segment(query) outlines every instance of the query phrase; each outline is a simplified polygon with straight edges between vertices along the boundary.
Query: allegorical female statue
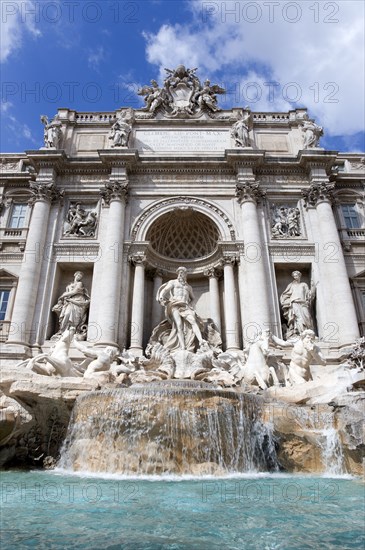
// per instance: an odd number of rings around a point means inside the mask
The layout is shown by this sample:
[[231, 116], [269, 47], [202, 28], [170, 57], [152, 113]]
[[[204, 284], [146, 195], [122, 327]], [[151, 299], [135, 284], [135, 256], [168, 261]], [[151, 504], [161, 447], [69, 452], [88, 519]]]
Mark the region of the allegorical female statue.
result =
[[58, 337], [67, 329], [74, 327], [76, 331], [76, 338], [82, 339], [86, 338], [86, 333], [87, 327], [86, 323], [90, 299], [88, 292], [85, 288], [82, 281], [84, 273], [78, 270], [74, 275], [74, 281], [67, 286], [65, 291], [58, 299], [57, 303], [52, 309], [59, 317], [59, 329], [54, 337]]
[[287, 339], [300, 335], [305, 329], [313, 329], [313, 320], [310, 311], [311, 305], [314, 298], [314, 290], [310, 290], [307, 284], [301, 281], [301, 277], [302, 275], [300, 271], [293, 271], [292, 273], [293, 281], [289, 284], [280, 297], [280, 302], [282, 306], [284, 317], [286, 318], [288, 328], [287, 335]]

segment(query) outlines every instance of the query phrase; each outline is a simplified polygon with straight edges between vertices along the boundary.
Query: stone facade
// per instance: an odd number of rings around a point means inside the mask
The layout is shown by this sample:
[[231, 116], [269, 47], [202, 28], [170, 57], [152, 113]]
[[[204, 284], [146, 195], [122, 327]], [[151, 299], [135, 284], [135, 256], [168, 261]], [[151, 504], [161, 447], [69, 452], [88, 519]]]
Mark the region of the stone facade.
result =
[[[171, 72], [161, 89], [156, 85], [141, 90], [146, 99], [145, 109], [122, 108], [115, 112], [85, 113], [60, 108], [55, 118], [45, 123], [45, 148], [0, 156], [0, 171], [2, 202], [0, 237], [2, 319], [1, 323], [1, 357], [15, 360], [47, 350], [58, 329], [58, 318], [53, 308], [76, 272], [81, 272], [89, 301], [85, 331], [88, 342], [130, 349], [136, 355], [142, 355], [155, 326], [163, 319], [163, 309], [155, 297], [161, 285], [175, 278], [178, 266], [185, 266], [196, 299], [195, 308], [200, 318], [212, 320], [221, 333], [224, 351], [241, 350], [264, 329], [269, 327], [275, 336], [286, 339], [287, 325], [279, 298], [298, 269], [311, 292], [311, 313], [323, 353], [331, 360], [340, 361], [343, 349], [365, 332], [365, 247], [364, 194], [365, 164], [362, 155], [324, 150], [317, 145], [321, 128], [309, 121], [305, 108], [282, 113], [252, 113], [240, 107], [221, 111], [215, 94], [223, 93], [219, 87], [197, 83], [195, 72], [179, 68]], [[240, 139], [236, 139], [241, 127], [235, 123], [249, 118]]]

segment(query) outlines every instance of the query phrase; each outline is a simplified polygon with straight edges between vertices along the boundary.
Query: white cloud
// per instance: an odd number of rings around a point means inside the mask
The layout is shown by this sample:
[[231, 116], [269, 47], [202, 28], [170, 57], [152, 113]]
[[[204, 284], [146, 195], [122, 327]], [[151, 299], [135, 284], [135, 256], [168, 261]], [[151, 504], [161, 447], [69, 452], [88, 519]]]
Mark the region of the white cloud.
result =
[[[363, 130], [364, 122], [364, 3], [354, 0], [312, 3], [307, 1], [287, 2], [206, 2], [190, 0], [192, 19], [185, 24], [161, 26], [156, 34], [145, 34], [147, 45], [147, 59], [160, 67], [160, 77], [164, 76], [163, 66], [171, 68], [181, 63], [191, 67], [198, 66], [201, 78], [208, 76], [230, 83], [230, 87], [240, 86], [241, 94], [233, 103], [240, 105], [250, 103], [244, 93], [244, 86], [250, 81], [257, 82], [263, 92], [260, 100], [250, 105], [255, 110], [287, 110], [297, 106], [306, 106], [331, 135], [350, 134]], [[273, 101], [268, 97], [269, 88], [264, 82], [275, 81], [281, 85], [275, 89]], [[301, 99], [292, 105], [285, 96], [286, 91], [289, 98], [294, 98], [297, 92]], [[275, 13], [270, 23], [269, 6], [264, 4], [270, 4]], [[252, 20], [260, 14], [259, 20], [254, 23], [246, 20]], [[299, 20], [291, 23], [287, 20], [295, 17]], [[251, 4], [250, 11], [244, 8]], [[208, 7], [211, 11], [211, 17], [207, 12]], [[290, 83], [296, 84], [285, 88]]]
[[4, 62], [17, 50], [22, 46], [24, 34], [28, 32], [34, 37], [38, 37], [42, 34], [35, 24], [39, 18], [39, 14], [37, 17], [37, 9], [39, 12], [40, 3], [33, 0], [13, 0], [10, 2], [1, 2], [0, 35], [0, 62]]
[[7, 113], [9, 109], [13, 106], [12, 102], [3, 100], [1, 100], [0, 105], [0, 112], [3, 114]]
[[95, 50], [91, 50], [89, 53], [88, 58], [88, 63], [89, 67], [95, 70], [98, 70], [100, 64], [105, 58], [105, 52], [103, 46], [98, 46]]

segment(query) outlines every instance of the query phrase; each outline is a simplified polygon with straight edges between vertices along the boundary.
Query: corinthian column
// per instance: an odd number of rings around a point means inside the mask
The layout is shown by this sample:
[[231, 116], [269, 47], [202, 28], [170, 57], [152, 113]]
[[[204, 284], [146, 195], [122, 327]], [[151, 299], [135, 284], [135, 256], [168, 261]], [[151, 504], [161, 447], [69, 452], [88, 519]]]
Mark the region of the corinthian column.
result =
[[44, 253], [51, 202], [59, 198], [63, 193], [56, 189], [54, 181], [55, 175], [54, 170], [49, 168], [40, 170], [36, 182], [29, 184], [33, 196], [30, 202], [33, 206], [27, 239], [19, 277], [19, 281], [16, 293], [9, 336], [7, 343], [14, 346], [20, 346], [24, 352], [28, 352], [28, 347], [30, 343], [32, 323], [39, 285], [42, 264], [44, 257]]
[[143, 336], [144, 304], [145, 274], [145, 256], [136, 254], [130, 257], [130, 261], [135, 267], [132, 303], [131, 328], [131, 342], [130, 351], [135, 355], [139, 356], [143, 354]]
[[217, 327], [218, 331], [221, 332], [221, 321], [220, 304], [219, 287], [218, 280], [219, 276], [217, 270], [214, 268], [210, 268], [203, 273], [209, 278], [209, 285], [210, 307], [210, 316]]
[[152, 324], [151, 328], [152, 330], [161, 322], [162, 318], [163, 309], [160, 303], [156, 299], [157, 293], [162, 284], [162, 272], [158, 270], [154, 274], [153, 281], [153, 285], [152, 308]]
[[225, 321], [226, 343], [226, 351], [234, 351], [240, 348], [239, 343], [240, 343], [238, 318], [237, 311], [237, 305], [238, 301], [235, 290], [234, 270], [235, 258], [233, 257], [226, 257], [223, 259], [224, 271], [224, 299]]
[[310, 188], [302, 191], [306, 204], [315, 207], [317, 212], [319, 229], [319, 253], [318, 258], [321, 283], [324, 287], [326, 307], [325, 317], [326, 321], [325, 325], [319, 328], [319, 335], [330, 344], [344, 345], [352, 343], [359, 335], [358, 323], [346, 265], [331, 204], [334, 185], [328, 179], [324, 168], [320, 168], [316, 165], [312, 167], [310, 172], [311, 182]]
[[108, 208], [107, 227], [106, 237], [103, 243], [103, 277], [102, 284], [100, 288], [100, 296], [98, 320], [101, 338], [97, 345], [110, 345], [117, 346], [118, 336], [118, 323], [120, 302], [124, 231], [125, 208], [127, 197], [128, 182], [125, 169], [122, 169], [118, 174], [118, 179], [107, 183], [105, 187], [101, 192], [104, 203]]
[[243, 331], [244, 340], [251, 339], [256, 334], [270, 326], [270, 314], [268, 292], [268, 285], [264, 260], [264, 247], [261, 238], [257, 206], [257, 202], [266, 194], [259, 187], [252, 172], [252, 168], [239, 167], [237, 176], [236, 197], [241, 207], [241, 215], [244, 244], [244, 255], [241, 256], [243, 281], [242, 290], [243, 294], [242, 299], [244, 306], [242, 313]]

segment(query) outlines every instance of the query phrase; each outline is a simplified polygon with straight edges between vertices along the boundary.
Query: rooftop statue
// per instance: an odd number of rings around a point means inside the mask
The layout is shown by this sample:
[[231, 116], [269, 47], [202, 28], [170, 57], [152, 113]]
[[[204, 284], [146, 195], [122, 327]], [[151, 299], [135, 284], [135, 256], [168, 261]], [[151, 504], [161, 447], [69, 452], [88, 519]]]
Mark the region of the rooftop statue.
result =
[[41, 115], [40, 119], [44, 127], [44, 146], [47, 148], [52, 148], [59, 149], [60, 145], [60, 141], [62, 136], [62, 132], [60, 127], [61, 123], [58, 119], [57, 114], [50, 122], [46, 115]]
[[197, 68], [191, 69], [187, 68], [183, 65], [178, 65], [175, 70], [165, 69], [167, 76], [161, 89], [155, 80], [151, 80], [151, 85], [147, 85], [138, 90], [138, 95], [144, 96], [145, 104], [144, 110], [153, 115], [160, 110], [167, 116], [173, 117], [198, 115], [204, 111], [211, 115], [216, 112], [222, 110], [218, 107], [217, 100], [217, 94], [224, 94], [225, 90], [216, 84], [212, 85], [208, 79], [202, 85], [195, 72]]
[[303, 135], [303, 149], [315, 148], [319, 147], [319, 139], [323, 136], [324, 132], [323, 127], [319, 126], [314, 122], [308, 119], [307, 115], [306, 118], [303, 122], [301, 126], [302, 131]]
[[231, 135], [235, 141], [235, 147], [251, 147], [249, 136], [249, 132], [252, 128], [253, 123], [251, 110], [247, 105], [242, 113], [241, 118], [232, 126]]
[[126, 111], [118, 115], [117, 119], [113, 125], [110, 131], [109, 140], [111, 140], [111, 147], [127, 147], [128, 145], [129, 138], [132, 128], [133, 120], [134, 118], [132, 109], [127, 109]]

